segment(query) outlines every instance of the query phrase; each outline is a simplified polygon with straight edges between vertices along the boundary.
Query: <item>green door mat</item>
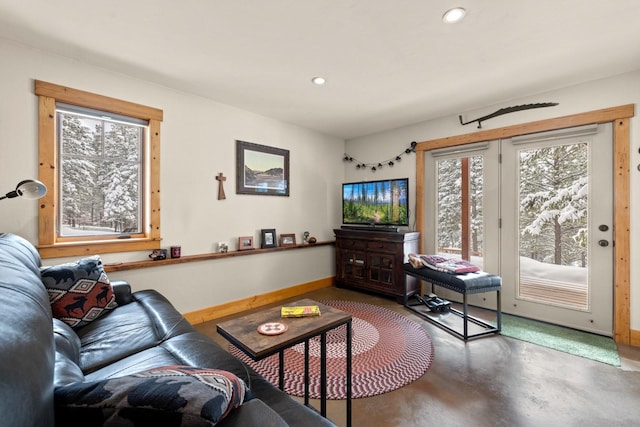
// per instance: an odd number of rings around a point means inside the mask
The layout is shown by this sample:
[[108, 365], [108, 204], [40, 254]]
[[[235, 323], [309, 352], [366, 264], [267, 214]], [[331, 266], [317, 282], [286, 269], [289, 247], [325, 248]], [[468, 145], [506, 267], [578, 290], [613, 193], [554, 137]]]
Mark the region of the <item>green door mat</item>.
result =
[[502, 314], [502, 335], [507, 336], [553, 349], [616, 366], [621, 365], [617, 347], [612, 338], [585, 332], [511, 315]]

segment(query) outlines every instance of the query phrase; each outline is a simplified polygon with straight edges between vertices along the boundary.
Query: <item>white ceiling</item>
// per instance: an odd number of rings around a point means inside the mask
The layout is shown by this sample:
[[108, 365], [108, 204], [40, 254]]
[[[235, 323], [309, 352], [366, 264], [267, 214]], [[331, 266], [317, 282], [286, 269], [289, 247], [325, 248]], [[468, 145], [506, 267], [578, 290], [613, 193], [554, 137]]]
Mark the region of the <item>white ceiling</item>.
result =
[[[213, 100], [346, 139], [449, 115], [573, 84], [640, 69], [640, 0], [191, 0], [111, 0], [105, 1], [69, 0], [0, 0], [0, 36], [156, 83], [203, 96]], [[460, 23], [446, 26], [440, 18], [452, 6], [466, 7], [467, 17]], [[314, 86], [309, 79], [319, 75], [328, 79], [325, 86]]]

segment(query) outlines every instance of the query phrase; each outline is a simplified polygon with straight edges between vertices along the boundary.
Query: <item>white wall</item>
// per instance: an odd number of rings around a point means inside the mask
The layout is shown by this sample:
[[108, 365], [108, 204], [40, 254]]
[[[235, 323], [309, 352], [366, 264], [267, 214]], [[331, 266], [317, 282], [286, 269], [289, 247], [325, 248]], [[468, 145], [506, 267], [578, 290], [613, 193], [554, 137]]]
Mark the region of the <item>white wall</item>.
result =
[[[498, 105], [489, 106], [473, 111], [461, 112], [465, 121], [484, 116], [504, 107], [539, 102], [559, 102], [559, 106], [517, 112], [502, 116], [483, 122], [482, 126], [484, 130], [584, 112], [627, 104], [636, 104], [640, 103], [640, 70], [635, 72], [551, 91], [524, 98], [506, 100]], [[388, 153], [396, 149], [388, 147], [391, 142], [415, 140], [419, 142], [445, 137], [470, 133], [477, 131], [476, 123], [465, 126], [460, 125], [457, 115], [444, 117], [381, 133], [347, 141], [346, 152], [362, 161], [375, 161], [388, 158]], [[631, 119], [630, 159], [631, 169], [630, 180], [631, 202], [631, 328], [640, 331], [640, 264], [638, 263], [640, 247], [640, 219], [636, 213], [640, 210], [640, 173], [636, 167], [640, 162], [640, 113], [636, 105], [636, 116]], [[350, 165], [345, 164], [345, 180], [364, 180], [372, 176], [372, 172], [357, 170]], [[415, 179], [415, 157], [412, 165], [402, 164], [402, 175], [407, 175]], [[383, 170], [382, 175], [375, 171], [376, 177], [399, 171], [395, 167]], [[415, 183], [411, 183], [410, 192], [415, 192]], [[462, 98], [465, 94], [452, 94]], [[411, 194], [415, 202], [415, 193]]]
[[[344, 152], [368, 163], [389, 159], [404, 151], [411, 141], [422, 141], [477, 131], [474, 124], [461, 127], [456, 116], [450, 116], [348, 141], [346, 145], [341, 140], [182, 92], [118, 74], [74, 60], [46, 53], [0, 39], [0, 184], [2, 193], [12, 190], [18, 181], [37, 176], [37, 99], [33, 92], [33, 80], [37, 79], [163, 109], [161, 175], [163, 248], [180, 243], [184, 255], [213, 252], [218, 241], [226, 241], [234, 249], [238, 235], [253, 235], [258, 244], [260, 228], [275, 228], [278, 233], [296, 233], [298, 240], [305, 229], [320, 240], [333, 239], [332, 229], [340, 224], [340, 182], [401, 177], [409, 177], [411, 188], [415, 190], [415, 154], [403, 155], [400, 163], [374, 171], [356, 169], [354, 164], [341, 161]], [[130, 280], [134, 289], [157, 288], [183, 312], [194, 310], [297, 284], [332, 276], [334, 272], [333, 247], [309, 249], [112, 273], [110, 277]], [[483, 129], [489, 129], [636, 102], [640, 101], [640, 75], [639, 71], [610, 78], [556, 90], [530, 97], [511, 100], [464, 113], [465, 121], [485, 115], [505, 106], [544, 101], [560, 102], [560, 106], [514, 113], [483, 122]], [[287, 149], [291, 151], [291, 197], [235, 195], [235, 139]], [[640, 163], [640, 117], [631, 119], [631, 292], [632, 328], [640, 331], [640, 303], [640, 268], [633, 260], [638, 259], [640, 228], [636, 213], [640, 207], [640, 188], [636, 166]], [[37, 202], [22, 200], [0, 201], [0, 231], [19, 234], [37, 244]], [[146, 259], [147, 253], [104, 254], [105, 263]], [[216, 176], [220, 171], [228, 177], [225, 186], [227, 200], [218, 201]], [[66, 260], [44, 260], [48, 265]]]
[[[298, 241], [302, 241], [302, 232], [307, 230], [320, 241], [333, 239], [333, 228], [340, 225], [340, 184], [343, 180], [343, 140], [325, 135], [205, 99], [196, 95], [181, 92], [0, 39], [0, 161], [0, 192], [7, 193], [22, 179], [37, 178], [37, 97], [33, 94], [34, 79], [40, 80], [159, 108], [164, 111], [161, 142], [161, 212], [163, 247], [181, 244], [183, 255], [215, 252], [218, 242], [228, 242], [231, 251], [236, 248], [238, 236], [253, 235], [255, 244], [259, 246], [261, 228], [275, 228], [277, 233], [295, 233]], [[330, 245], [312, 249], [296, 250], [112, 273], [110, 279], [128, 279], [135, 289], [157, 288], [183, 312], [190, 311], [335, 275], [334, 249]], [[290, 197], [235, 195], [235, 139], [286, 149], [290, 151]], [[0, 202], [0, 231], [16, 233], [37, 244], [37, 202], [17, 199]], [[148, 252], [103, 254], [104, 263], [110, 263], [147, 259]], [[228, 178], [224, 184], [227, 200], [217, 200], [218, 184], [214, 177], [221, 172]], [[43, 260], [48, 265], [68, 260]]]

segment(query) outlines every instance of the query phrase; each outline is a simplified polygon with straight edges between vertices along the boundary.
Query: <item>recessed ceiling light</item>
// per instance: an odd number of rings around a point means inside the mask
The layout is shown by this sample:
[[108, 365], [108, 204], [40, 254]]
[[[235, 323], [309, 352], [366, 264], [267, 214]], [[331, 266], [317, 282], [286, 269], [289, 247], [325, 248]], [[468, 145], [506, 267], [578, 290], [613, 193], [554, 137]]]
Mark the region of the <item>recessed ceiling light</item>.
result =
[[310, 80], [315, 84], [318, 85], [322, 85], [326, 83], [326, 79], [322, 77], [314, 77]]
[[454, 23], [458, 22], [463, 19], [466, 13], [465, 9], [461, 7], [457, 7], [449, 10], [445, 12], [442, 18], [445, 23]]

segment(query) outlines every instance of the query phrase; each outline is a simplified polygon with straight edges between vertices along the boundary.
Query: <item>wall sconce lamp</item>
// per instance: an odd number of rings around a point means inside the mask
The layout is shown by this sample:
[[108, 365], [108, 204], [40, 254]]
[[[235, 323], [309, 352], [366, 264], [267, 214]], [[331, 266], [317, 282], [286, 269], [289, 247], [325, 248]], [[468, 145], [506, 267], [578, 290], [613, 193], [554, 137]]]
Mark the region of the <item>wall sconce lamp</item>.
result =
[[31, 200], [38, 199], [44, 196], [47, 192], [47, 188], [42, 182], [35, 180], [23, 180], [17, 184], [16, 189], [7, 193], [6, 195], [0, 196], [0, 200], [8, 198], [14, 198], [19, 196]]

